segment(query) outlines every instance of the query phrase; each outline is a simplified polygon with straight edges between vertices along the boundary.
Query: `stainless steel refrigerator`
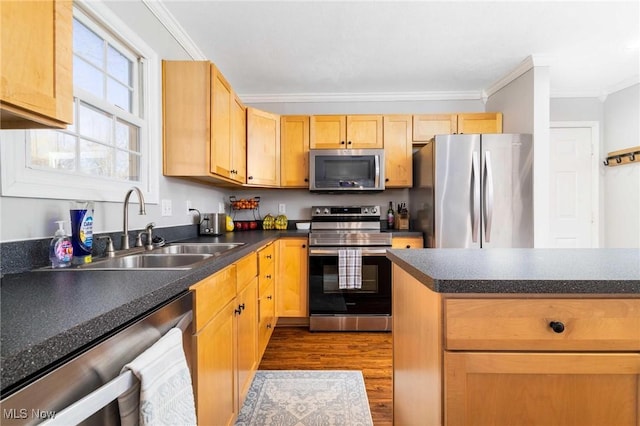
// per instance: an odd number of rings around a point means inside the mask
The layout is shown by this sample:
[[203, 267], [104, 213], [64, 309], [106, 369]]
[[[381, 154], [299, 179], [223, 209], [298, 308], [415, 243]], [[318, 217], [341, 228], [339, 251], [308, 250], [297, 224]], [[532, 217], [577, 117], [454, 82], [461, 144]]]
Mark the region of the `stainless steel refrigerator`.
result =
[[484, 248], [533, 247], [533, 145], [531, 135], [519, 134], [472, 134], [468, 135], [440, 135], [413, 154], [414, 178], [413, 187], [409, 192], [409, 207], [414, 229], [424, 232], [425, 247], [442, 248]]

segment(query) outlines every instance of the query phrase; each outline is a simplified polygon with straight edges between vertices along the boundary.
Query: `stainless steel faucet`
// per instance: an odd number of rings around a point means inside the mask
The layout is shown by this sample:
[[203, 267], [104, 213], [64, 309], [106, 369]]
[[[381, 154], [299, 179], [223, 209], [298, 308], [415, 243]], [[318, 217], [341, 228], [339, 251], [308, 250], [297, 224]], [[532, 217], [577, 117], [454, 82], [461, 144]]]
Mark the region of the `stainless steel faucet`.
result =
[[121, 241], [120, 250], [129, 249], [128, 222], [128, 207], [129, 201], [131, 194], [135, 191], [138, 195], [140, 206], [139, 215], [146, 215], [144, 198], [142, 193], [139, 188], [134, 186], [127, 192], [125, 198], [124, 202], [123, 223], [123, 233], [121, 237]]

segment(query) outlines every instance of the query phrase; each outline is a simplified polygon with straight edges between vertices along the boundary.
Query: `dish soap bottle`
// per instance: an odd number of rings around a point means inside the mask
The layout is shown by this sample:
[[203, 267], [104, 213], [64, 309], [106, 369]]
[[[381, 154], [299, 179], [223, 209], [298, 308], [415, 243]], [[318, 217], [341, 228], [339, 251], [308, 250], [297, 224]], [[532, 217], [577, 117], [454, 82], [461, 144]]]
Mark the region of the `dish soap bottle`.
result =
[[69, 267], [71, 264], [73, 256], [73, 248], [71, 240], [66, 234], [63, 227], [64, 221], [56, 221], [58, 228], [54, 234], [54, 236], [51, 241], [49, 251], [49, 256], [52, 268], [62, 268]]
[[71, 239], [73, 247], [73, 263], [78, 265], [92, 262], [93, 225], [93, 220], [94, 206], [92, 201], [77, 201], [70, 211], [71, 219]]

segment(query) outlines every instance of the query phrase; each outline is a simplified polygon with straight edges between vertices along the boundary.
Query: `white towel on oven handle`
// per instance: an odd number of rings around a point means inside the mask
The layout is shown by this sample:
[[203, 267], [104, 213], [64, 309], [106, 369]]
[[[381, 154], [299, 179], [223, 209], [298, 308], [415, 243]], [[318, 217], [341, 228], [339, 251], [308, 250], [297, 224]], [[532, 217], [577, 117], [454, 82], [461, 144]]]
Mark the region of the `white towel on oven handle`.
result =
[[360, 289], [362, 285], [362, 251], [358, 248], [353, 249], [338, 249], [338, 271], [339, 289]]
[[172, 328], [153, 345], [128, 364], [123, 367], [122, 371], [129, 370], [140, 380], [137, 384], [118, 398], [122, 425], [196, 425], [196, 416], [192, 383], [182, 344], [182, 331], [178, 328]]

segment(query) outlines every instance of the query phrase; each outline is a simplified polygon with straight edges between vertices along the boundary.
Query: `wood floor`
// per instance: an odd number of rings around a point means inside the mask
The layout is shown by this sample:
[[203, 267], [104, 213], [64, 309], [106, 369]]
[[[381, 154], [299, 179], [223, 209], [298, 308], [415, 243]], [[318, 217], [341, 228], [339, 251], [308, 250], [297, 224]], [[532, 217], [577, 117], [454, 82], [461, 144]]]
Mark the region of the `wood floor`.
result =
[[326, 369], [361, 370], [363, 374], [373, 421], [375, 426], [392, 425], [392, 340], [391, 333], [379, 332], [311, 332], [301, 327], [276, 327], [258, 369], [265, 370], [319, 370]]

